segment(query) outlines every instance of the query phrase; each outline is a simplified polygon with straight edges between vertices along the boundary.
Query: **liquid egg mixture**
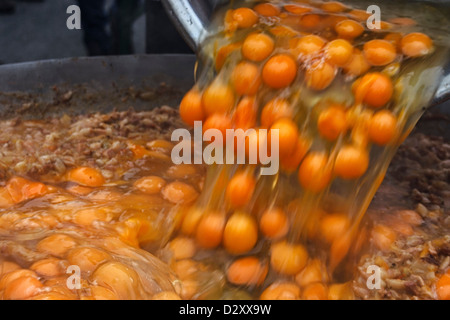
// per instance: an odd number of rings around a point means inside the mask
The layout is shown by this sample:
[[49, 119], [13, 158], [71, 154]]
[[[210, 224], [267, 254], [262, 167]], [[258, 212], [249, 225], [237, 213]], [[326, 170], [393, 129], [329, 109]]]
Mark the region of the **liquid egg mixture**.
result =
[[[435, 17], [435, 26], [416, 17], [392, 11], [381, 13], [382, 20], [373, 28], [368, 27], [369, 12], [338, 2], [310, 1], [282, 1], [258, 2], [242, 1], [241, 5], [219, 9], [199, 49], [198, 78], [195, 85], [183, 98], [178, 111], [165, 107], [147, 112], [118, 112], [46, 119], [41, 121], [7, 120], [0, 122], [0, 299], [319, 299], [396, 298], [450, 299], [450, 241], [445, 224], [428, 229], [430, 236], [422, 239], [418, 261], [436, 253], [425, 274], [433, 273], [419, 286], [430, 290], [414, 291], [412, 281], [390, 262], [390, 252], [399, 238], [418, 236], [416, 231], [428, 221], [431, 209], [397, 210], [395, 216], [368, 223], [365, 215], [396, 151], [409, 134], [433, 97], [448, 55], [447, 21]], [[241, 147], [247, 164], [173, 164], [172, 151], [177, 143], [169, 140], [175, 128], [191, 127], [201, 122], [203, 133], [213, 128], [225, 138], [210, 143], [225, 149], [231, 138], [225, 134], [227, 129], [242, 129], [245, 135], [234, 152]], [[372, 264], [393, 277], [383, 281], [383, 289], [395, 289], [383, 295], [374, 295], [361, 286], [364, 281], [354, 276]], [[261, 147], [269, 156], [275, 140], [278, 149], [280, 169], [273, 175], [261, 174], [267, 164], [261, 157]], [[188, 149], [194, 149], [194, 143], [183, 141]], [[439, 220], [449, 213], [441, 210]]]

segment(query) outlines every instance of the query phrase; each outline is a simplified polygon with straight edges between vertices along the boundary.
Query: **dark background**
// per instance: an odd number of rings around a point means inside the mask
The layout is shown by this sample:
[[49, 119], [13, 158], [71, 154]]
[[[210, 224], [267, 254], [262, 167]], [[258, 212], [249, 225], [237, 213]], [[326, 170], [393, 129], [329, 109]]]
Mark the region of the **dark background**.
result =
[[[67, 19], [70, 15], [66, 13], [68, 6], [79, 3], [75, 0], [65, 0], [21, 1], [15, 0], [15, 14], [0, 14], [0, 64], [4, 64], [58, 58], [86, 56], [88, 54], [83, 41], [83, 30], [68, 30], [66, 26]], [[190, 53], [190, 50], [175, 30], [165, 13], [160, 2], [156, 0], [142, 0], [142, 14], [133, 22], [133, 33], [131, 37], [134, 49], [133, 53], [139, 54], [148, 53]], [[109, 11], [115, 0], [105, 0], [105, 10]]]

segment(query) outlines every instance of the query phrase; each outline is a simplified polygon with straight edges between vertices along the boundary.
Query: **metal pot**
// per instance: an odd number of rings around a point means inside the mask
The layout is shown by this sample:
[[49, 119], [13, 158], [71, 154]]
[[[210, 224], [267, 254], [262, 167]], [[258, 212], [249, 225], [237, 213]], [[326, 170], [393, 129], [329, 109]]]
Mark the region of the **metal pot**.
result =
[[[211, 21], [213, 11], [219, 7], [230, 3], [230, 1], [222, 0], [162, 0], [163, 5], [172, 21], [189, 46], [195, 51], [203, 39], [208, 36], [208, 27]], [[448, 27], [450, 12], [450, 4], [448, 0], [400, 0], [393, 2], [389, 0], [377, 0], [375, 3], [381, 7], [382, 12], [398, 12], [400, 16], [406, 15], [419, 16], [420, 20], [431, 29], [446, 27], [441, 25], [446, 22]], [[441, 104], [450, 99], [450, 65], [448, 64], [442, 69], [442, 80], [433, 100], [430, 102], [430, 106]], [[371, 0], [346, 0], [345, 2], [360, 8], [366, 8], [370, 5], [376, 4]], [[246, 3], [255, 1], [245, 1]]]

